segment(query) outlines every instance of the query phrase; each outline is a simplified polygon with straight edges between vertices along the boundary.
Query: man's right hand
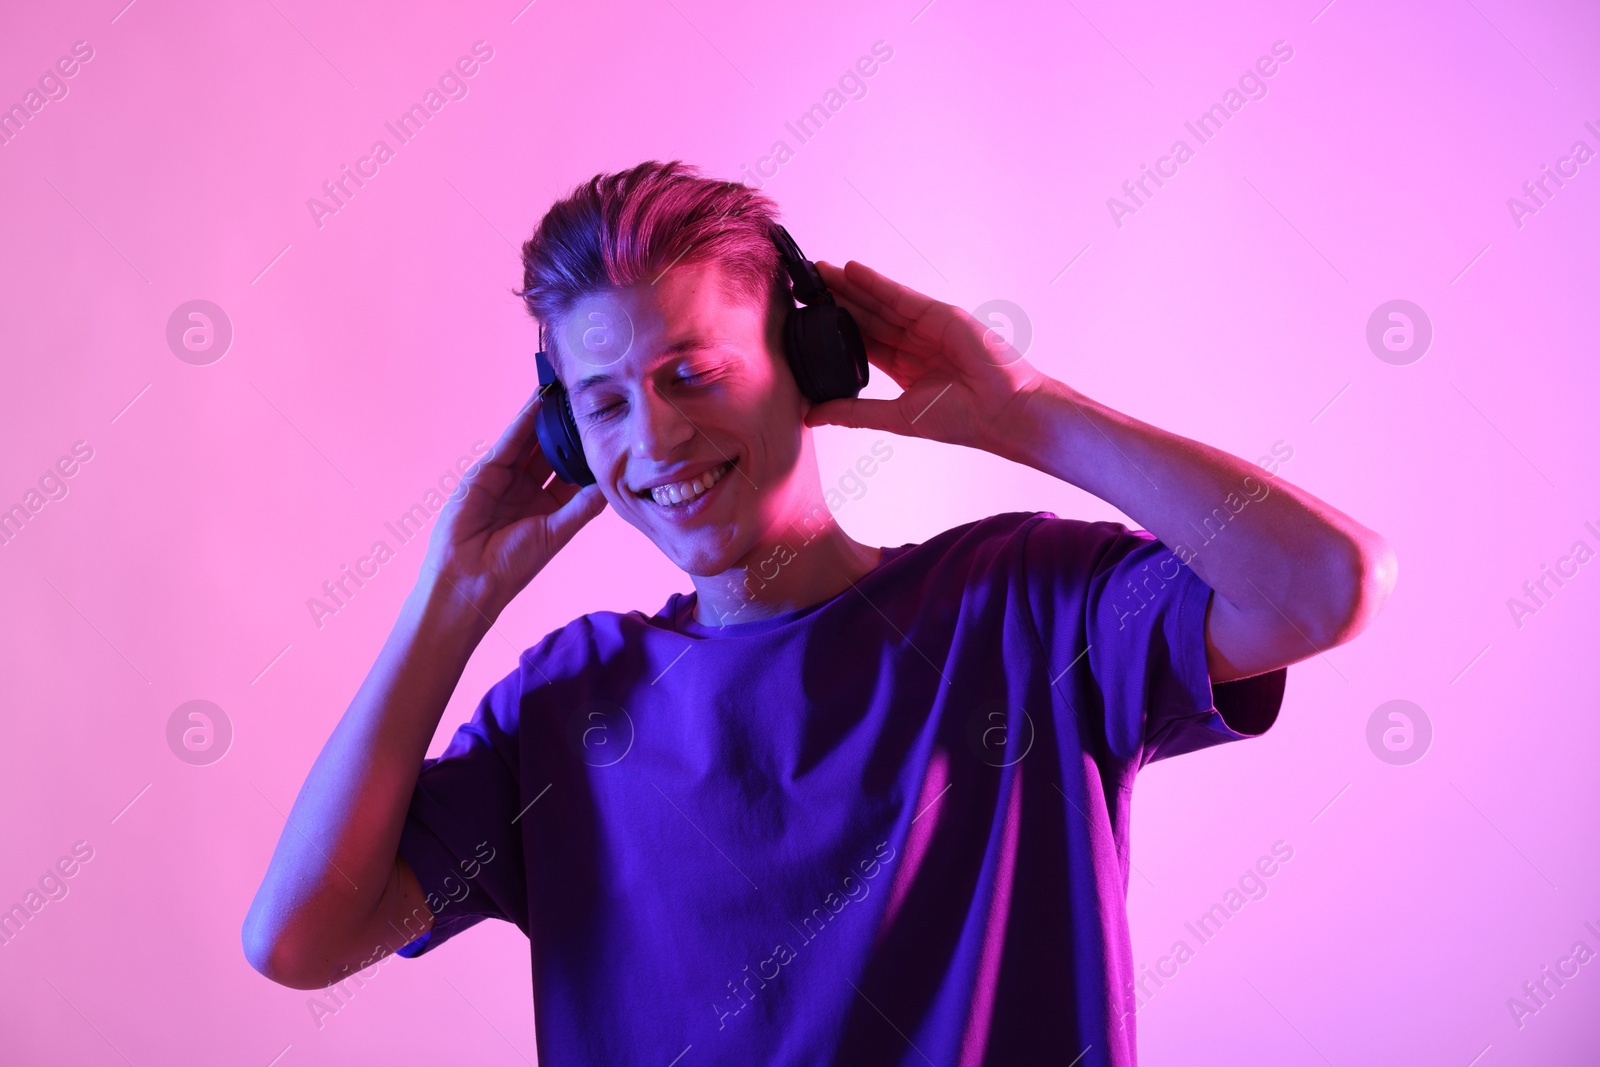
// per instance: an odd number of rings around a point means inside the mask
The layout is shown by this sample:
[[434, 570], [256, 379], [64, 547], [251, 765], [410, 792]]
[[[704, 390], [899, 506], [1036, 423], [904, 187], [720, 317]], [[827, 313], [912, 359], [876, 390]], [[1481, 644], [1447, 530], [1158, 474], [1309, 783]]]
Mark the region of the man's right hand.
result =
[[518, 414], [480, 466], [466, 477], [436, 521], [420, 575], [374, 665], [306, 777], [240, 932], [247, 957], [258, 972], [294, 988], [318, 988], [374, 962], [373, 950], [392, 951], [431, 928], [432, 919], [416, 877], [397, 850], [420, 768], [443, 712], [479, 640], [505, 607], [606, 502], [597, 484], [581, 489], [552, 480], [552, 467], [536, 445], [537, 397]]
[[534, 422], [544, 399], [537, 393], [512, 421], [486, 457], [463, 480], [436, 522], [422, 567], [421, 580], [443, 579], [490, 623], [575, 534], [606, 507], [606, 501], [598, 484], [578, 488], [553, 477], [553, 467], [538, 445]]

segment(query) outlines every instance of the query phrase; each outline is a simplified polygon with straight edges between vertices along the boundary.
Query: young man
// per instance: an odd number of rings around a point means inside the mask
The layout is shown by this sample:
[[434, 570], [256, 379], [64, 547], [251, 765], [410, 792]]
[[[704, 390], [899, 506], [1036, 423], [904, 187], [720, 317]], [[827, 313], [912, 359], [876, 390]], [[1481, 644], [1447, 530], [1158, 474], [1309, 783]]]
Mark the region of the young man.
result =
[[[1122, 415], [1038, 371], [966, 313], [916, 293], [857, 263], [818, 269], [860, 326], [871, 362], [903, 389], [897, 400], [806, 401], [786, 360], [782, 325], [794, 305], [773, 242], [774, 205], [760, 193], [674, 164], [651, 163], [591, 181], [552, 208], [524, 249], [526, 306], [544, 325], [595, 485], [558, 482], [535, 439], [536, 397], [440, 515], [418, 583], [375, 665], [308, 775], [243, 929], [249, 961], [274, 981], [309, 989], [346, 978], [392, 951], [427, 952], [486, 916], [512, 921], [530, 937], [540, 1064], [1135, 1064], [1133, 971], [1126, 915], [1130, 786], [1145, 763], [1264, 732], [1278, 715], [1288, 665], [1352, 638], [1375, 617], [1395, 579], [1395, 557], [1376, 533], [1260, 467]], [[985, 449], [1100, 495], [1151, 532], [1036, 513], [998, 514], [901, 547], [859, 544], [830, 518], [809, 428], [829, 422]], [[437, 761], [423, 756], [468, 658], [504, 607], [607, 504], [648, 537], [694, 584], [653, 614], [592, 612], [544, 637], [486, 697]]]

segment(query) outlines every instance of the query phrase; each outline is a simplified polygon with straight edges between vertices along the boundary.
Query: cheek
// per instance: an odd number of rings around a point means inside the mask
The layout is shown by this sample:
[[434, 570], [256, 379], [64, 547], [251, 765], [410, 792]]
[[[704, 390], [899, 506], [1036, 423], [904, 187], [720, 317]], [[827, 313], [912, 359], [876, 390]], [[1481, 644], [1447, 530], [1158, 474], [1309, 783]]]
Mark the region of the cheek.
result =
[[591, 427], [580, 427], [580, 437], [584, 458], [590, 470], [594, 474], [609, 505], [616, 508], [624, 498], [632, 496], [624, 489], [626, 470], [626, 450], [618, 440], [604, 429]]
[[767, 409], [765, 418], [752, 428], [753, 438], [758, 441], [762, 454], [762, 461], [767, 470], [780, 474], [786, 474], [795, 469], [807, 450], [807, 442], [804, 433], [802, 401], [794, 401], [791, 407], [790, 402], [774, 403]]

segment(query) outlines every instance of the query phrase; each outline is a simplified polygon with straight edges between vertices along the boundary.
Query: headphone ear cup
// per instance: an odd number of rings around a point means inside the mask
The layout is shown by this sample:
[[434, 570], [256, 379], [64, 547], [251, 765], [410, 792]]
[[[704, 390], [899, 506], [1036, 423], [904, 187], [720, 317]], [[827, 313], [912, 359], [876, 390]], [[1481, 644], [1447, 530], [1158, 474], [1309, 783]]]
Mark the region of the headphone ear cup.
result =
[[569, 484], [585, 485], [594, 484], [596, 480], [588, 466], [583, 451], [580, 437], [567, 394], [558, 382], [547, 387], [539, 410], [535, 415], [535, 431], [542, 450], [559, 478]]
[[793, 308], [785, 321], [785, 346], [791, 369], [802, 393], [814, 403], [857, 396], [869, 379], [870, 369], [859, 327], [848, 310], [831, 303]]

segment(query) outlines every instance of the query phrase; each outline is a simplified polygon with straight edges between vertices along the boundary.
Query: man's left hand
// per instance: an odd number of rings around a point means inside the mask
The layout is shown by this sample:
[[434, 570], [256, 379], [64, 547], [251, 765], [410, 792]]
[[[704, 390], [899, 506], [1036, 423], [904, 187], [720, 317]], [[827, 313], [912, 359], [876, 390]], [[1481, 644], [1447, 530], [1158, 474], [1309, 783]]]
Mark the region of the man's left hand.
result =
[[875, 429], [982, 449], [1005, 457], [1008, 453], [1007, 428], [1020, 425], [1019, 415], [1030, 394], [1053, 381], [1028, 363], [998, 332], [958, 307], [931, 299], [853, 260], [841, 268], [820, 260], [816, 267], [837, 301], [852, 314], [862, 331], [869, 362], [891, 377], [903, 392], [891, 400], [847, 398], [814, 405], [804, 419], [809, 427], [826, 424]]

